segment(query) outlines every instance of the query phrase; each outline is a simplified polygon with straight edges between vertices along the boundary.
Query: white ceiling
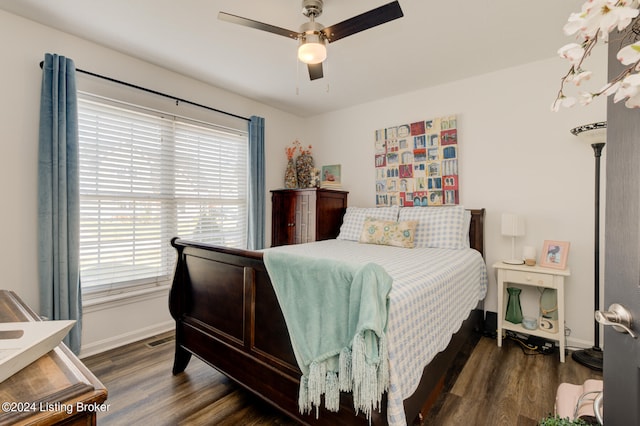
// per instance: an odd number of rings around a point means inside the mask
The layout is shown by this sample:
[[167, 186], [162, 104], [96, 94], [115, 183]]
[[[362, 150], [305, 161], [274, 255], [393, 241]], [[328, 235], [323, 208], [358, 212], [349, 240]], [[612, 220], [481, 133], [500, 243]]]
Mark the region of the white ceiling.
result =
[[[0, 8], [35, 21], [67, 32], [157, 65], [303, 117], [339, 109], [357, 104], [555, 56], [558, 48], [571, 41], [561, 30], [571, 12], [578, 11], [583, 0], [539, 0], [535, 1], [493, 0], [455, 1], [399, 0], [405, 16], [396, 20], [329, 44], [324, 79], [309, 81], [306, 66], [297, 64], [295, 40], [218, 20], [217, 13], [223, 11], [296, 31], [308, 19], [301, 15], [301, 0], [238, 1], [228, 0], [1, 0]], [[325, 0], [324, 13], [317, 21], [329, 26], [387, 3], [392, 0]]]

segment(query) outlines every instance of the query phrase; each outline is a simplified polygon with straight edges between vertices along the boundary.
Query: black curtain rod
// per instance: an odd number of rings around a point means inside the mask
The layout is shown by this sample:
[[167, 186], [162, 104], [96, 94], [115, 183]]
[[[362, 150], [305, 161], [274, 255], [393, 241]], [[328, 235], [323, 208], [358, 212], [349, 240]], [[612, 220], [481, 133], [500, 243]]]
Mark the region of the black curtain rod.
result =
[[[230, 116], [247, 121], [251, 121], [249, 118], [245, 117], [221, 110], [180, 98], [167, 94], [150, 89], [105, 76], [88, 71], [76, 68], [76, 71], [82, 73], [95, 77], [136, 89], [140, 90], [177, 101], [185, 103], [212, 111]], [[45, 61], [40, 61], [40, 68], [42, 69]]]

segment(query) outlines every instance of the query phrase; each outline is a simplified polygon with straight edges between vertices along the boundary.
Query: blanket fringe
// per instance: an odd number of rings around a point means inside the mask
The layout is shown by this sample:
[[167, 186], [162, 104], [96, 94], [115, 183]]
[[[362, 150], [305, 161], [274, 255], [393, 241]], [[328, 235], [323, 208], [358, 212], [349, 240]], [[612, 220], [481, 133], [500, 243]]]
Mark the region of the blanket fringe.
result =
[[315, 407], [317, 417], [319, 413], [319, 408], [324, 394], [326, 410], [335, 412], [339, 410], [340, 392], [352, 392], [356, 414], [362, 412], [369, 420], [373, 410], [379, 410], [381, 406], [382, 395], [389, 389], [389, 380], [388, 357], [386, 339], [384, 335], [377, 339], [378, 358], [374, 360], [367, 358], [367, 354], [365, 340], [361, 333], [354, 337], [351, 348], [343, 348], [339, 355], [338, 364], [338, 371], [326, 371], [330, 360], [316, 361], [311, 363], [308, 376], [301, 376], [299, 398], [299, 409], [302, 414], [307, 414]]
[[346, 392], [350, 392], [352, 389], [352, 369], [351, 360], [352, 354], [350, 348], [343, 348], [340, 354], [339, 359], [339, 386], [340, 391]]
[[326, 386], [326, 362], [311, 362], [308, 383], [308, 395], [310, 404], [316, 407], [320, 406], [322, 396], [325, 392]]
[[385, 359], [383, 362], [382, 360], [378, 369], [378, 395], [382, 395], [384, 392], [388, 391], [390, 383], [390, 376], [388, 358], [388, 353], [386, 335], [384, 335], [380, 338], [379, 345], [380, 357]]
[[308, 381], [307, 377], [303, 375], [300, 380], [299, 398], [298, 402], [299, 410], [301, 414], [307, 414], [312, 409], [310, 402], [308, 394]]
[[336, 412], [339, 410], [340, 402], [340, 392], [338, 380], [338, 374], [332, 372], [328, 372], [327, 375], [326, 387], [325, 396], [325, 406], [329, 411]]

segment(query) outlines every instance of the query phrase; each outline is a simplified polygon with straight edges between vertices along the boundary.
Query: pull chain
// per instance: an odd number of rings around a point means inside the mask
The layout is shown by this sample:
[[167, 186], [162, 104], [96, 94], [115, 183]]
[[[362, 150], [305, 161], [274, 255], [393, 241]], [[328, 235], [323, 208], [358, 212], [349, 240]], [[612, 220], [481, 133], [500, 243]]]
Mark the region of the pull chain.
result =
[[296, 57], [296, 95], [299, 96], [299, 85], [300, 81], [299, 72], [300, 62]]

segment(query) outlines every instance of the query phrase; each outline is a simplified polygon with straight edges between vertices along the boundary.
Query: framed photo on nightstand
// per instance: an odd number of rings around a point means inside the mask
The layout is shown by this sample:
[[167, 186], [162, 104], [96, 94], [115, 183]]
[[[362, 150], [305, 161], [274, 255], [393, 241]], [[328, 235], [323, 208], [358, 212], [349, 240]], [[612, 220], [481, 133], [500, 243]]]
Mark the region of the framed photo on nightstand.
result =
[[540, 262], [540, 266], [545, 267], [559, 269], [565, 269], [566, 267], [570, 244], [569, 242], [548, 240], [545, 240], [543, 246]]

